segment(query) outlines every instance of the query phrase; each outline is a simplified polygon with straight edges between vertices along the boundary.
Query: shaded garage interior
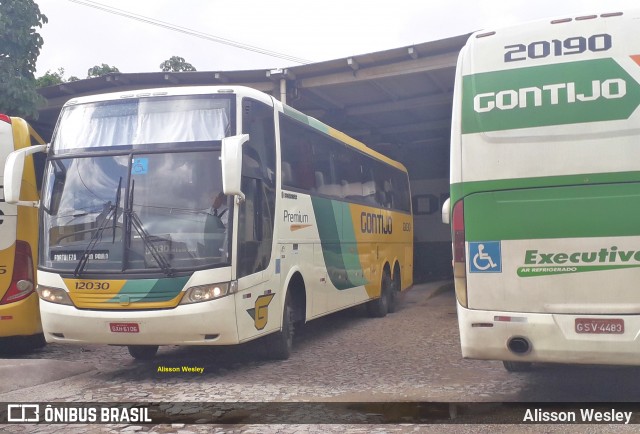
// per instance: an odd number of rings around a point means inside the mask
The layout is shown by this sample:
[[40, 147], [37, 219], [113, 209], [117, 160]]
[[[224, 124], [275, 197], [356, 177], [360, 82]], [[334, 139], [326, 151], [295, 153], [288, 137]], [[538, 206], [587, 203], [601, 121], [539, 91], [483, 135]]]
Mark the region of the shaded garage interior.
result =
[[129, 73], [112, 73], [101, 77], [61, 84], [38, 89], [47, 102], [39, 111], [39, 118], [30, 122], [46, 140], [50, 140], [61, 106], [71, 98], [90, 94], [158, 87], [200, 85], [246, 85], [270, 94], [291, 106], [361, 141], [370, 147], [403, 163], [409, 170], [413, 198], [415, 237], [415, 280], [419, 282], [449, 276], [451, 269], [451, 253], [449, 228], [440, 222], [441, 204], [448, 195], [450, 129], [455, 69], [458, 54], [469, 35], [455, 37], [372, 53], [288, 68], [263, 70]]

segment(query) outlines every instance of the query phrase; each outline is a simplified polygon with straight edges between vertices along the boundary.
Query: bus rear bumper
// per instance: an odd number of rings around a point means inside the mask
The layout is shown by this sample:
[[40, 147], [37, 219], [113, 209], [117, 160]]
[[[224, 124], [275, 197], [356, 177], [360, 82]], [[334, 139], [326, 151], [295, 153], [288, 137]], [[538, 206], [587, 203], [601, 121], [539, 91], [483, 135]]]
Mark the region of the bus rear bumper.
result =
[[233, 296], [228, 296], [213, 301], [183, 305], [170, 309], [127, 311], [123, 310], [103, 311], [78, 309], [72, 306], [55, 304], [41, 300], [40, 305], [42, 324], [46, 340], [51, 343], [76, 344], [145, 345], [227, 345], [239, 343], [236, 325], [235, 306]]
[[[509, 361], [577, 364], [638, 365], [640, 352], [640, 315], [606, 315], [540, 314], [509, 312], [472, 310], [464, 308], [458, 304], [458, 316], [462, 354], [464, 358]], [[613, 319], [615, 324], [624, 323], [624, 333], [606, 333], [606, 329], [599, 333], [577, 333], [576, 328], [576, 318], [599, 319]], [[512, 339], [520, 339], [517, 346], [509, 345]], [[522, 352], [512, 351], [515, 347]]]
[[34, 293], [22, 300], [4, 305], [0, 305], [0, 337], [24, 337], [36, 335], [42, 333], [42, 329], [40, 321], [40, 316], [38, 308], [38, 294]]

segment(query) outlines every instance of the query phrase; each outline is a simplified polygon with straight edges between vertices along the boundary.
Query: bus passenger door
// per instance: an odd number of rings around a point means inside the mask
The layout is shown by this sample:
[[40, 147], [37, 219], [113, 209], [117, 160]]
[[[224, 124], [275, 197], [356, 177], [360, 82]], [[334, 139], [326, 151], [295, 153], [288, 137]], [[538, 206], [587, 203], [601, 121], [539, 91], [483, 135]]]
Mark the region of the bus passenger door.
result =
[[240, 341], [246, 341], [258, 335], [280, 328], [282, 318], [280, 294], [278, 292], [280, 276], [276, 274], [274, 255], [274, 233], [276, 186], [274, 113], [273, 108], [252, 99], [244, 98], [242, 102], [243, 110], [242, 129], [245, 134], [249, 134], [249, 141], [243, 145], [242, 160], [242, 181], [241, 189], [246, 199], [236, 207], [237, 212], [236, 265], [236, 276], [238, 283], [238, 292], [236, 296], [236, 313], [238, 332]]
[[239, 337], [241, 341], [250, 339], [259, 334], [279, 328], [281, 320], [280, 305], [277, 290], [279, 286], [279, 277], [275, 273], [275, 266], [272, 260], [273, 234], [273, 209], [270, 205], [276, 203], [271, 190], [259, 179], [244, 177], [243, 182], [243, 192], [246, 198], [238, 207], [237, 268], [238, 292], [236, 296], [237, 321]]

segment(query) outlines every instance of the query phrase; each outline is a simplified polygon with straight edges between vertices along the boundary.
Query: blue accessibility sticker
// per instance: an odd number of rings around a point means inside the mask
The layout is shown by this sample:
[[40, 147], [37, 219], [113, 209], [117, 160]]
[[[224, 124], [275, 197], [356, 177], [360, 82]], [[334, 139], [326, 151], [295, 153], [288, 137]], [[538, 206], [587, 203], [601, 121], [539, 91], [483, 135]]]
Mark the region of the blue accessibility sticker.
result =
[[143, 174], [147, 174], [148, 170], [148, 158], [135, 158], [134, 160], [133, 158], [132, 169], [132, 174], [135, 175]]
[[470, 272], [483, 273], [502, 273], [501, 252], [501, 241], [483, 241], [481, 242], [469, 242], [469, 262]]

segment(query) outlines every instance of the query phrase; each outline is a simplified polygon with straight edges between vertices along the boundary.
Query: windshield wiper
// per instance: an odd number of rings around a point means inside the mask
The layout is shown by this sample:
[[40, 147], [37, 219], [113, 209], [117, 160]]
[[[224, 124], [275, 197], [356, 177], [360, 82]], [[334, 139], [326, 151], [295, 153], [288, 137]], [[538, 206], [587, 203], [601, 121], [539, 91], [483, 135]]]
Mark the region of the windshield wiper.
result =
[[153, 241], [151, 241], [151, 237], [148, 232], [144, 228], [142, 223], [136, 213], [132, 209], [127, 211], [131, 224], [139, 235], [143, 242], [145, 247], [148, 249], [151, 255], [161, 269], [168, 277], [172, 277], [175, 273], [166, 259], [156, 248]]
[[118, 189], [117, 192], [115, 200], [115, 207], [113, 219], [113, 227], [112, 225], [113, 234], [112, 243], [115, 244], [116, 228], [117, 224], [118, 212], [119, 204], [121, 196], [121, 191], [122, 177], [119, 177]]
[[[89, 259], [89, 254], [92, 253], [95, 246], [100, 239], [103, 232], [106, 227], [110, 217], [112, 216], [114, 211], [118, 207], [114, 207], [110, 201], [104, 204], [103, 213], [105, 213], [104, 219], [100, 223], [93, 234], [87, 246], [84, 250], [78, 263], [74, 271], [74, 276], [78, 278], [84, 270]], [[113, 216], [113, 217], [115, 221], [115, 216]]]
[[140, 219], [133, 209], [133, 195], [135, 183], [136, 182], [132, 181], [131, 190], [129, 196], [129, 205], [125, 210], [125, 214], [129, 221], [129, 225], [134, 227], [134, 228], [139, 235], [143, 242], [145, 247], [148, 249], [151, 255], [161, 269], [168, 277], [172, 277], [175, 273], [166, 259], [156, 248], [149, 234], [145, 229]]
[[[104, 204], [102, 213], [105, 214], [103, 221], [101, 222], [92, 236], [89, 243], [83, 252], [80, 260], [74, 272], [74, 276], [78, 277], [85, 269], [89, 259], [89, 254], [93, 252], [95, 246], [101, 238], [102, 234], [106, 228], [109, 219], [111, 218], [113, 222], [112, 228], [113, 232], [113, 236], [112, 243], [115, 243], [115, 236], [117, 221], [117, 216], [119, 207], [119, 203], [121, 195], [121, 190], [122, 177], [120, 177], [115, 202], [115, 207], [110, 201]], [[85, 213], [80, 215], [87, 215], [86, 211]], [[74, 219], [78, 216], [73, 215]]]

